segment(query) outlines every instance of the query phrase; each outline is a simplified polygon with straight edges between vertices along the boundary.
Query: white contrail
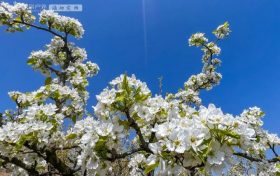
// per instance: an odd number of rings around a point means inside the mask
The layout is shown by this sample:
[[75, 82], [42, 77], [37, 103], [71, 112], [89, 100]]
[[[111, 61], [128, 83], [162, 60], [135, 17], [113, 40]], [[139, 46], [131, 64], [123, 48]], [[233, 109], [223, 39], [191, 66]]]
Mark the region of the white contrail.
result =
[[145, 66], [147, 66], [148, 62], [148, 53], [147, 40], [147, 36], [146, 21], [146, 5], [145, 0], [142, 0], [142, 15], [143, 25], [144, 41], [144, 51], [145, 57], [144, 55], [145, 59]]

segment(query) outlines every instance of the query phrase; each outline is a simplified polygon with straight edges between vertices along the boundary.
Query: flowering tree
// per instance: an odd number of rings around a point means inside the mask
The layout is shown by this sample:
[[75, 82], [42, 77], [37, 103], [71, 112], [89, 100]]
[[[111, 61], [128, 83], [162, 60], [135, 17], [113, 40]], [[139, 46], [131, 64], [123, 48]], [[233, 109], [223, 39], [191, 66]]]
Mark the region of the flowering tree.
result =
[[[54, 37], [44, 50], [33, 51], [28, 59], [27, 63], [45, 76], [45, 85], [35, 91], [23, 93], [16, 91], [8, 93], [17, 106], [16, 111], [8, 110], [2, 114], [0, 124], [0, 167], [10, 170], [15, 175], [62, 175], [66, 176], [79, 175], [104, 175], [113, 171], [112, 164], [125, 159], [131, 175], [220, 175], [224, 173], [228, 175], [280, 175], [280, 161], [276, 149], [280, 143], [280, 139], [274, 134], [270, 134], [262, 128], [264, 113], [257, 107], [250, 108], [237, 116], [223, 113], [221, 109], [211, 104], [207, 107], [201, 105], [199, 92], [204, 89], [209, 90], [220, 82], [222, 75], [216, 71], [221, 62], [217, 57], [221, 53], [217, 42], [227, 37], [231, 31], [227, 22], [219, 26], [213, 33], [216, 38], [215, 42], [208, 41], [203, 33], [196, 33], [189, 38], [189, 45], [201, 48], [203, 54], [202, 58], [203, 66], [202, 72], [189, 78], [184, 84], [184, 88], [173, 94], [161, 95], [153, 95], [145, 83], [137, 79], [134, 75], [130, 76], [123, 74], [116, 78], [97, 96], [97, 104], [93, 106], [94, 114], [90, 115], [85, 108], [89, 95], [86, 89], [88, 83], [87, 78], [98, 74], [99, 67], [90, 61], [86, 61], [87, 55], [85, 50], [68, 41], [69, 37], [80, 38], [84, 35], [84, 29], [78, 20], [60, 15], [52, 11], [44, 10], [39, 14], [39, 20], [35, 23], [35, 18], [26, 4], [18, 3], [12, 5], [2, 2], [0, 6], [0, 25], [7, 27], [7, 31], [12, 32], [23, 31], [30, 28], [35, 28], [52, 34]], [[66, 119], [71, 119], [72, 123], [67, 129], [63, 128]]]

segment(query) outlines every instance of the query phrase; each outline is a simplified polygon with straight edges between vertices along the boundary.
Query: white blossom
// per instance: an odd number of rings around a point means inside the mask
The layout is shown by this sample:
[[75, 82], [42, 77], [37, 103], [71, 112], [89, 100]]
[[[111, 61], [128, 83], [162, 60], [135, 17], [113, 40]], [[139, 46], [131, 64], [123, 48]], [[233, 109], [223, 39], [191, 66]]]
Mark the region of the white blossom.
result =
[[[219, 83], [223, 76], [216, 71], [221, 62], [217, 57], [222, 51], [216, 42], [228, 36], [230, 32], [229, 26], [227, 22], [219, 26], [213, 33], [219, 39], [214, 42], [208, 40], [203, 32], [191, 35], [188, 45], [200, 47], [203, 53], [202, 58], [203, 67], [201, 73], [193, 75], [184, 83], [184, 87], [177, 92], [165, 95], [153, 95], [146, 83], [138, 79], [133, 75], [122, 74], [110, 82], [108, 87], [102, 90], [100, 94], [96, 95], [97, 102], [93, 107], [93, 111], [87, 111], [87, 106], [89, 94], [87, 90], [88, 78], [98, 74], [99, 66], [89, 60], [85, 49], [77, 46], [69, 41], [68, 34], [80, 39], [84, 35], [84, 30], [80, 22], [76, 19], [60, 15], [56, 12], [49, 10], [43, 10], [39, 15], [40, 29], [56, 35], [46, 46], [45, 50], [33, 51], [28, 59], [28, 63], [33, 68], [41, 72], [45, 77], [45, 85], [34, 91], [24, 93], [17, 91], [9, 92], [9, 97], [18, 105], [16, 110], [8, 110], [0, 116], [0, 163], [5, 165], [14, 175], [41, 175], [50, 174], [67, 175], [105, 175], [114, 171], [115, 162], [125, 158], [131, 175], [145, 175], [152, 171], [157, 175], [221, 175], [233, 169], [234, 164], [241, 160], [250, 163], [251, 168], [250, 175], [280, 175], [280, 162], [277, 152], [280, 142], [278, 135], [264, 131], [262, 118], [264, 114], [259, 108], [255, 107], [245, 110], [239, 115], [233, 115], [225, 112], [213, 104], [204, 107], [200, 95], [201, 90], [209, 90]], [[18, 3], [12, 5], [0, 2], [0, 26], [6, 25], [10, 32], [21, 31], [37, 25], [31, 11], [26, 4]], [[270, 149], [275, 156], [269, 158], [265, 155]]]

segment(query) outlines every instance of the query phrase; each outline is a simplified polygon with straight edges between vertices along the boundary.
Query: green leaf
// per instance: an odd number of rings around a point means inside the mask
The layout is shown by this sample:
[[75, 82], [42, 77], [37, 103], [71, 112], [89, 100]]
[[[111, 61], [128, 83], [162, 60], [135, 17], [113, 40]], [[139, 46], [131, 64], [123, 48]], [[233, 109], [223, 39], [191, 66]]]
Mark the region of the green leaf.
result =
[[28, 133], [30, 134], [22, 135], [18, 141], [16, 143], [16, 149], [18, 149], [18, 150], [22, 148], [22, 147], [26, 141], [31, 140], [35, 137], [35, 134], [33, 133]]
[[199, 112], [195, 111], [197, 112], [194, 112], [191, 114], [199, 116]]
[[72, 133], [67, 136], [66, 137], [67, 140], [73, 139], [77, 137], [77, 134], [73, 133]]
[[126, 73], [124, 76], [124, 78], [122, 83], [122, 87], [128, 94], [128, 96], [131, 92], [128, 82]]
[[35, 98], [37, 99], [41, 99], [44, 95], [44, 93], [42, 92], [40, 92], [36, 94]]
[[136, 94], [135, 99], [137, 102], [142, 102], [148, 99], [151, 95], [150, 93], [148, 94], [142, 94], [138, 93], [140, 94]]
[[123, 102], [125, 100], [125, 96], [123, 95], [117, 95], [116, 100], [116, 101]]
[[140, 126], [144, 125], [146, 121], [144, 120], [146, 119], [139, 118], [138, 117], [136, 121], [139, 126]]
[[223, 24], [225, 27], [229, 27], [229, 23], [227, 21]]
[[107, 138], [106, 136], [104, 137], [100, 137], [94, 148], [94, 149], [101, 158], [106, 158], [106, 157], [108, 153], [108, 149], [106, 145]]
[[170, 157], [170, 153], [169, 153], [165, 151], [164, 151], [160, 153], [162, 154], [161, 155], [163, 159], [168, 159]]
[[51, 76], [50, 78], [49, 76], [47, 79], [46, 77], [45, 84], [46, 85], [47, 85], [51, 84], [52, 80]]
[[60, 99], [60, 96], [59, 91], [55, 91], [54, 93], [53, 91], [53, 98], [58, 99]]
[[233, 132], [234, 131], [230, 131], [219, 129], [213, 129], [214, 131], [224, 135], [229, 136], [236, 139], [240, 139], [240, 135]]
[[37, 60], [38, 59], [33, 58], [29, 58], [31, 59], [28, 59], [27, 63], [28, 65], [32, 65], [36, 64]]
[[157, 166], [158, 168], [159, 162], [154, 163], [156, 164], [148, 165], [144, 171], [144, 174], [147, 174], [154, 170]]
[[107, 140], [107, 139], [106, 135], [105, 137], [100, 137], [95, 146], [95, 150], [102, 150], [102, 147], [103, 149], [105, 145]]
[[18, 16], [13, 20], [17, 21], [22, 22], [21, 17], [22, 16]]
[[125, 126], [124, 127], [125, 129], [129, 129], [130, 126], [128, 121], [126, 120], [119, 120], [119, 125]]
[[72, 118], [72, 122], [75, 123], [76, 123], [77, 119], [77, 116], [73, 116]]

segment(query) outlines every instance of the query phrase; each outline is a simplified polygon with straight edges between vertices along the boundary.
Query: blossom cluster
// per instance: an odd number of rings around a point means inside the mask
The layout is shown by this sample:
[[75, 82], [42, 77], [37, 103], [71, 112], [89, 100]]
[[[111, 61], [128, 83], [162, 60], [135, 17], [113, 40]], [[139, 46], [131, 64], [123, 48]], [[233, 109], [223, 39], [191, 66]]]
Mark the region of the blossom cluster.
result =
[[[68, 33], [80, 39], [85, 31], [78, 20], [60, 15], [53, 11], [43, 10], [40, 14], [39, 23], [47, 25], [47, 29], [34, 24], [34, 19], [27, 5], [18, 3], [12, 5], [0, 3], [0, 25], [6, 25], [10, 31], [16, 31], [24, 27], [33, 26], [55, 35], [46, 49], [32, 52], [27, 62], [33, 69], [38, 70], [45, 76], [45, 85], [34, 91], [23, 93], [16, 90], [8, 94], [18, 107], [15, 111], [6, 111], [0, 118], [0, 168], [11, 170], [13, 175], [89, 175], [103, 175], [114, 172], [113, 162], [127, 158], [127, 167], [131, 175], [221, 175], [229, 172], [235, 175], [252, 175], [271, 176], [280, 174], [280, 160], [277, 153], [280, 141], [278, 136], [263, 129], [263, 113], [260, 108], [254, 107], [244, 110], [239, 116], [225, 113], [214, 105], [203, 106], [199, 94], [202, 89], [210, 90], [219, 83], [223, 76], [216, 71], [222, 60], [216, 58], [222, 53], [216, 42], [227, 37], [231, 31], [227, 22], [215, 29], [213, 33], [217, 39], [215, 42], [209, 40], [204, 33], [196, 33], [189, 38], [189, 45], [200, 47], [203, 53], [202, 59], [203, 67], [202, 72], [192, 76], [184, 83], [184, 88], [173, 94], [161, 95], [153, 95], [146, 83], [141, 81], [134, 75], [123, 74], [112, 80], [109, 84], [100, 94], [96, 95], [97, 102], [93, 107], [93, 114], [89, 113], [86, 109], [89, 94], [86, 88], [88, 84], [88, 78], [98, 74], [99, 66], [87, 59], [87, 54], [85, 50], [68, 41]], [[275, 157], [270, 158], [266, 156], [269, 150]]]
[[[28, 4], [20, 3], [15, 3], [12, 5], [8, 4], [10, 3], [1, 2], [0, 5], [0, 25], [7, 25], [8, 28], [7, 31], [12, 32], [19, 31], [23, 31], [23, 27], [29, 29], [31, 25], [35, 22], [35, 17], [32, 13], [30, 8]], [[39, 22], [42, 24], [47, 25], [49, 30], [55, 29], [56, 30], [62, 33], [65, 33], [70, 34], [77, 38], [81, 38], [84, 34], [84, 30], [81, 23], [76, 19], [65, 16], [60, 15], [57, 13], [51, 10], [42, 10], [39, 15]]]
[[35, 16], [33, 16], [31, 11], [27, 4], [21, 3], [16, 3], [13, 5], [3, 2], [1, 2], [0, 5], [0, 26], [3, 25], [7, 25], [7, 31], [12, 32], [18, 31], [22, 31], [23, 29], [21, 28], [26, 27], [27, 29], [31, 26], [25, 24], [32, 24], [35, 20]]
[[59, 15], [59, 14], [51, 10], [44, 10], [39, 14], [40, 18], [40, 23], [45, 24], [46, 24], [51, 28], [53, 28], [61, 32], [66, 32], [78, 38], [80, 38], [83, 36], [84, 32], [84, 30], [80, 22], [77, 20], [73, 18], [68, 17]]
[[228, 36], [230, 32], [229, 25], [228, 21], [227, 23], [226, 21], [225, 23], [217, 27], [217, 29], [213, 31], [213, 32], [218, 39], [222, 39]]
[[[221, 65], [221, 60], [213, 57], [220, 55], [221, 49], [217, 46], [216, 42], [207, 42], [210, 41], [206, 38], [204, 33], [197, 33], [192, 35], [189, 39], [189, 46], [195, 46], [200, 47], [203, 52], [202, 61], [204, 65], [201, 73], [197, 74], [198, 75], [193, 75], [186, 81], [184, 85], [184, 89], [179, 91], [175, 96], [175, 97], [180, 99], [185, 102], [190, 103], [194, 103], [198, 105], [201, 104], [201, 100], [199, 97], [199, 91], [202, 89], [210, 90], [214, 86], [220, 83], [222, 76], [220, 73], [216, 72], [217, 66]], [[222, 39], [229, 35], [230, 31], [229, 29], [229, 25], [226, 21], [224, 24], [219, 26], [213, 33], [214, 33], [218, 40]]]
[[[119, 118], [120, 124], [126, 129], [131, 117], [136, 122], [144, 139], [148, 144], [149, 149], [146, 155], [138, 154], [131, 158], [129, 165], [131, 168], [131, 175], [141, 175], [141, 168], [146, 168], [146, 173], [152, 168], [157, 170], [158, 174], [178, 175], [191, 173], [190, 168], [203, 167], [204, 173], [221, 175], [226, 167], [233, 166], [236, 162], [235, 153], [237, 149], [246, 152], [250, 151], [250, 155], [258, 155], [270, 149], [266, 142], [270, 142], [273, 145], [278, 145], [279, 139], [276, 135], [268, 133], [261, 128], [262, 122], [261, 118], [264, 114], [260, 109], [255, 107], [244, 111], [241, 115], [235, 117], [229, 114], [225, 114], [211, 103], [208, 107], [200, 106], [196, 108], [191, 107], [179, 100], [171, 98], [159, 96], [151, 97], [145, 83], [141, 83], [134, 76], [130, 77], [122, 75], [112, 81], [113, 85], [111, 89], [107, 88], [97, 97], [98, 101], [97, 106], [94, 107], [96, 115], [101, 119]], [[144, 84], [144, 88], [141, 94], [150, 96], [140, 101], [134, 100], [132, 104], [129, 100], [134, 99], [135, 94], [129, 93], [141, 88]], [[138, 146], [142, 145], [138, 135], [132, 141], [138, 141]], [[122, 118], [122, 114], [127, 116], [126, 120]], [[122, 105], [116, 107], [116, 103]]]

